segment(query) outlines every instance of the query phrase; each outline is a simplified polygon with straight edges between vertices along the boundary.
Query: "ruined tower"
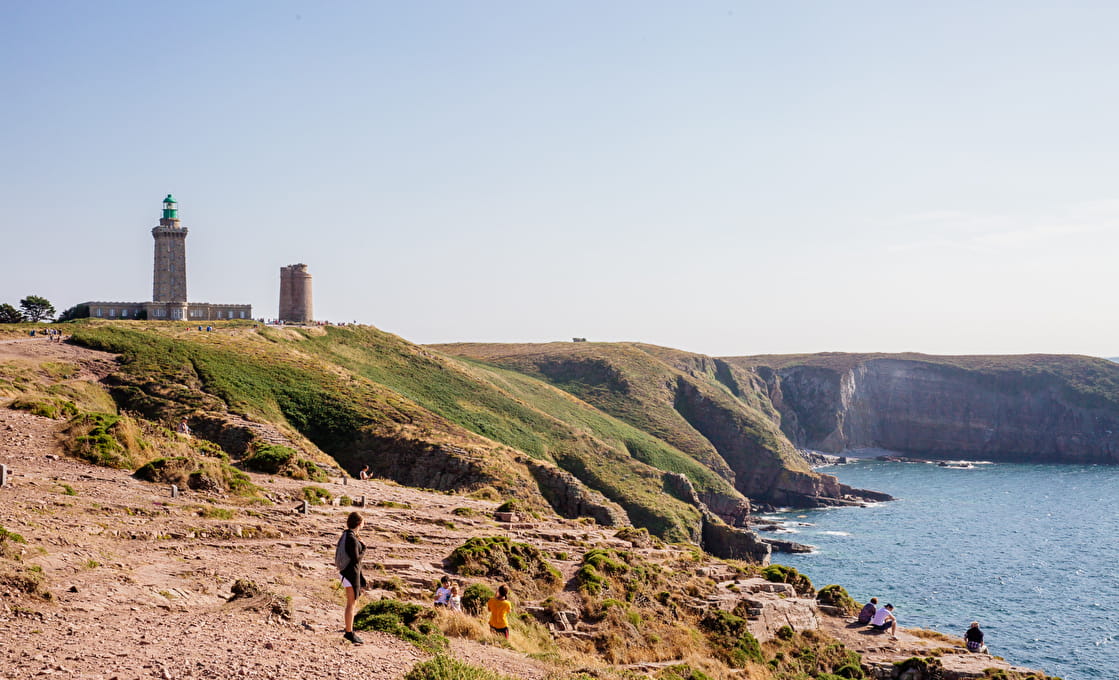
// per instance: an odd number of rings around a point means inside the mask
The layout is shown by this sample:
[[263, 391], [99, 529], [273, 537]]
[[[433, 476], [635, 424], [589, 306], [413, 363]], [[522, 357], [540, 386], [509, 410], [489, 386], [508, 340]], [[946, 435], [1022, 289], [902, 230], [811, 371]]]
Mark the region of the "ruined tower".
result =
[[185, 319], [187, 314], [186, 265], [185, 240], [188, 232], [188, 228], [182, 227], [177, 212], [177, 202], [170, 193], [163, 201], [163, 213], [158, 225], [152, 229], [154, 244], [153, 307], [161, 307], [166, 311], [158, 317], [170, 319]]
[[312, 290], [312, 277], [307, 271], [307, 265], [301, 263], [280, 267], [280, 282], [279, 319], [284, 322], [297, 323], [307, 323], [313, 321]]

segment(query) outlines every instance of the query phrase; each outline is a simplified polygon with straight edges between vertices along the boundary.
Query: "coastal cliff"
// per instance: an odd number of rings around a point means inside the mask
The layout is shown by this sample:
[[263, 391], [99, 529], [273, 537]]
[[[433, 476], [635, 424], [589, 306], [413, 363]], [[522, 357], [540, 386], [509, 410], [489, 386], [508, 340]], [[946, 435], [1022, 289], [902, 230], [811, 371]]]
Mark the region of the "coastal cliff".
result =
[[928, 458], [966, 458], [998, 461], [1119, 464], [1119, 366], [1109, 361], [1087, 357], [1047, 355], [995, 357], [943, 357], [920, 355], [875, 355], [823, 354], [792, 357], [741, 357], [726, 359], [731, 365], [756, 373], [765, 383], [768, 396], [781, 415], [781, 429], [797, 446], [833, 453], [868, 448], [878, 448]]
[[841, 485], [834, 477], [814, 472], [780, 428], [781, 416], [768, 395], [768, 385], [759, 375], [716, 358], [653, 345], [629, 343], [459, 344], [433, 346], [442, 353], [510, 370], [547, 383], [574, 396], [598, 410], [654, 438], [660, 451], [654, 451], [645, 443], [630, 441], [625, 444], [632, 456], [663, 470], [687, 475], [706, 506], [731, 525], [741, 524], [751, 505], [756, 507], [837, 505], [879, 498]]

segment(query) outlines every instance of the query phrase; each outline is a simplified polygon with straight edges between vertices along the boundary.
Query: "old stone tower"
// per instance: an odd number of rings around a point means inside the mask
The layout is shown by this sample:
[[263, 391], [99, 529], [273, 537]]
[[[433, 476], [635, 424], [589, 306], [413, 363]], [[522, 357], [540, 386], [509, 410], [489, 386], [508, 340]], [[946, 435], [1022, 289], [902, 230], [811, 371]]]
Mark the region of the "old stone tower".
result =
[[177, 203], [170, 193], [163, 201], [163, 213], [158, 225], [152, 229], [154, 244], [153, 303], [161, 304], [166, 310], [165, 319], [183, 319], [187, 317], [186, 262], [185, 240], [189, 229], [182, 227], [178, 216]]
[[280, 267], [280, 282], [279, 319], [284, 322], [297, 323], [307, 323], [313, 321], [312, 288], [312, 277], [307, 271], [307, 265], [301, 263]]

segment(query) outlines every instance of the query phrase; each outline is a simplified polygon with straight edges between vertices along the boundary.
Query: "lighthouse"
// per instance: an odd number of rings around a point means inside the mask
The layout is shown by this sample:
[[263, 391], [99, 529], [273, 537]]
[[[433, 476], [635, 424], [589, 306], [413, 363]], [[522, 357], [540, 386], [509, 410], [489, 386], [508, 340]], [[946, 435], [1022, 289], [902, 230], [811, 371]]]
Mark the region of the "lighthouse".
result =
[[187, 315], [186, 262], [185, 240], [189, 230], [182, 226], [178, 216], [178, 203], [169, 193], [163, 201], [163, 210], [159, 225], [152, 229], [154, 247], [153, 301], [166, 309], [165, 315], [159, 315], [167, 319], [184, 319]]

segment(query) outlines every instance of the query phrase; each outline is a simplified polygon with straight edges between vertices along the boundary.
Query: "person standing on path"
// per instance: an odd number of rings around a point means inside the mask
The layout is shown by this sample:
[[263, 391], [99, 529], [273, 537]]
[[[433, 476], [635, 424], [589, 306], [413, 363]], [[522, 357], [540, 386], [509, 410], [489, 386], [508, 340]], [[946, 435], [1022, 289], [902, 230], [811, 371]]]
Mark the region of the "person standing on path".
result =
[[353, 623], [357, 599], [366, 585], [361, 569], [361, 562], [367, 547], [358, 538], [356, 533], [365, 523], [358, 512], [351, 512], [347, 518], [347, 528], [340, 537], [338, 549], [336, 551], [336, 565], [340, 571], [341, 582], [346, 594], [346, 603], [344, 613], [345, 639], [354, 644], [362, 644], [363, 640], [353, 632]]
[[493, 632], [503, 635], [507, 640], [509, 639], [508, 614], [511, 613], [512, 606], [508, 600], [509, 594], [508, 586], [503, 584], [499, 588], [496, 596], [487, 602], [487, 608], [490, 613], [489, 625]]

